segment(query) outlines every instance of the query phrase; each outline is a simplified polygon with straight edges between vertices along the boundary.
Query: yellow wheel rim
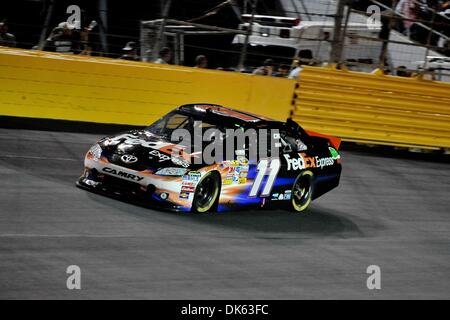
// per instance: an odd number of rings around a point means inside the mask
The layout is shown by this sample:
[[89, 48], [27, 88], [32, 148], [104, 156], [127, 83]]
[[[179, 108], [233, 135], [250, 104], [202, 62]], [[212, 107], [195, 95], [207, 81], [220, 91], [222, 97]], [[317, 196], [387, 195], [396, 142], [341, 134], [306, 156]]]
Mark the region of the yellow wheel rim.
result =
[[[308, 207], [311, 202], [312, 194], [312, 180], [313, 174], [311, 171], [307, 170], [307, 171], [302, 172], [297, 178], [294, 184], [292, 194], [292, 204], [294, 209], [299, 212], [303, 211]], [[310, 182], [307, 188], [301, 188], [301, 187], [297, 190], [296, 191], [297, 183], [300, 179], [305, 177], [310, 177]], [[300, 191], [300, 201], [304, 197], [306, 192], [306, 202], [299, 204], [295, 201]]]
[[[202, 204], [196, 204], [196, 210], [198, 213], [202, 213], [206, 212], [211, 209], [214, 204], [216, 201], [219, 191], [219, 190], [218, 186], [216, 181], [214, 184], [214, 189], [212, 192], [212, 194], [208, 194], [206, 203]], [[202, 183], [203, 183], [208, 179], [214, 179], [211, 174], [207, 174], [200, 182], [198, 186], [198, 188], [203, 188]], [[196, 199], [193, 200], [198, 202], [200, 202]], [[199, 190], [198, 190], [200, 192], [204, 192]]]

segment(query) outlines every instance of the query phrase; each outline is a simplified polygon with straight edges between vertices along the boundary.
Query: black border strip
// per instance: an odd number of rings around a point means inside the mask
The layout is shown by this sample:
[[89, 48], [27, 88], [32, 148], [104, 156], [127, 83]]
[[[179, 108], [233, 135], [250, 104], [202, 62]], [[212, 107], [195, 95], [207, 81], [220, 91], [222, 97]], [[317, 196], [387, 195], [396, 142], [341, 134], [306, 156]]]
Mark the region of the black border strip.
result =
[[91, 133], [95, 134], [100, 133], [107, 134], [111, 134], [119, 132], [142, 128], [139, 126], [115, 124], [96, 123], [90, 122], [62, 120], [38, 118], [29, 118], [6, 116], [0, 116], [0, 127], [8, 129], [19, 129], [34, 130], [47, 131], [66, 132], [87, 133]]

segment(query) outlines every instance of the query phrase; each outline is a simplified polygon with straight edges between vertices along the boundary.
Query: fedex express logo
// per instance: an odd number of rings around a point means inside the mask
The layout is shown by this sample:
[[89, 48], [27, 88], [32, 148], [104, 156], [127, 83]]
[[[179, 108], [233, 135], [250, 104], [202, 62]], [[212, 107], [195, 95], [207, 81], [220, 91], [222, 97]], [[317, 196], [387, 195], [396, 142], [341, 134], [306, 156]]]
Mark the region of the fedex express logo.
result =
[[292, 158], [287, 154], [282, 155], [285, 157], [287, 164], [287, 170], [300, 170], [308, 168], [318, 168], [323, 169], [323, 167], [331, 166], [335, 164], [335, 159], [332, 157], [321, 158], [317, 156], [315, 157], [308, 157], [303, 153], [299, 153], [299, 158]]

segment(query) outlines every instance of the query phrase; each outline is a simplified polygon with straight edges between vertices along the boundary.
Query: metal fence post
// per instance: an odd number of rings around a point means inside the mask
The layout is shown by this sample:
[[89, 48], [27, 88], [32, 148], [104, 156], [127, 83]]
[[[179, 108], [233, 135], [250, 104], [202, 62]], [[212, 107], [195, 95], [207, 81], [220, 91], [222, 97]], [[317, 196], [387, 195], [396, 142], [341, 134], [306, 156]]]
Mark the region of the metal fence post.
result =
[[339, 61], [342, 49], [341, 34], [343, 16], [344, 12], [344, 8], [346, 4], [346, 0], [339, 0], [337, 7], [334, 24], [334, 33], [332, 43], [332, 47], [330, 55], [330, 63], [338, 63]]
[[242, 50], [241, 51], [239, 62], [237, 68], [239, 70], [243, 69], [244, 67], [245, 62], [247, 54], [247, 47], [249, 43], [249, 38], [252, 32], [252, 29], [254, 20], [254, 16], [256, 13], [256, 9], [257, 1], [259, 0], [253, 0], [251, 6], [252, 4], [252, 12], [249, 27], [246, 34]]
[[389, 16], [389, 20], [387, 26], [387, 30], [386, 35], [387, 33], [387, 39], [383, 39], [382, 48], [380, 53], [379, 62], [379, 68], [384, 71], [385, 67], [385, 60], [387, 53], [388, 46], [390, 35], [393, 25], [393, 21], [392, 16], [395, 15], [395, 11], [397, 4], [398, 0], [393, 0], [392, 3], [391, 12]]
[[171, 5], [172, 0], [168, 0], [165, 5], [164, 9], [161, 23], [155, 43], [152, 52], [152, 60], [154, 60], [158, 58], [159, 52], [161, 50], [163, 41], [164, 41], [164, 35], [165, 27]]

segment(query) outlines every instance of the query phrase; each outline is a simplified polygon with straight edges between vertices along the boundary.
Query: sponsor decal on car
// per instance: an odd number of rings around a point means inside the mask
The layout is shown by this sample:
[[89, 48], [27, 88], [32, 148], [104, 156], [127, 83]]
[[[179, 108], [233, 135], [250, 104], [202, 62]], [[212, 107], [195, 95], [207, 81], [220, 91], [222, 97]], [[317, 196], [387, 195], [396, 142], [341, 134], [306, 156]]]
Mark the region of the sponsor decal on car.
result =
[[195, 191], [195, 187], [191, 186], [182, 186], [181, 188], [181, 192], [186, 192], [190, 193]]
[[195, 192], [195, 188], [201, 177], [201, 173], [196, 171], [192, 171], [187, 174], [187, 175], [183, 176], [183, 179], [181, 185], [180, 194], [180, 198], [183, 199], [188, 199], [190, 194]]
[[288, 171], [295, 170], [293, 171], [300, 170], [306, 168], [305, 161], [303, 158], [304, 157], [300, 154], [299, 153], [299, 158], [291, 158], [290, 155], [286, 154], [282, 155], [285, 157], [287, 164], [287, 169]]
[[287, 190], [283, 192], [285, 193], [276, 193], [272, 194], [272, 200], [275, 201], [289, 200], [291, 199], [291, 195], [292, 191], [291, 190]]
[[145, 178], [134, 174], [132, 174], [122, 171], [107, 167], [104, 167], [102, 170], [103, 172], [123, 178], [134, 181], [139, 182], [143, 180]]
[[117, 136], [111, 139], [109, 139], [108, 144], [112, 145], [116, 143], [120, 143], [122, 139], [124, 139], [123, 143], [131, 145], [139, 145], [143, 147], [156, 149], [160, 149], [169, 146], [173, 145], [172, 143], [168, 143], [160, 141], [148, 141], [141, 139], [137, 136], [130, 134], [125, 134]]
[[322, 169], [325, 167], [334, 165], [335, 162], [335, 158], [331, 157], [322, 158], [318, 156], [314, 157], [309, 157], [303, 153], [299, 153], [299, 158], [291, 158], [291, 156], [287, 154], [282, 155], [285, 157], [287, 164], [287, 170], [289, 171], [293, 170], [294, 171], [310, 168], [318, 168]]
[[189, 174], [183, 176], [183, 180], [186, 181], [192, 181], [197, 182], [199, 181], [201, 177], [201, 173], [197, 171], [191, 171], [187, 173]]
[[151, 158], [155, 157], [159, 159], [159, 162], [163, 162], [166, 161], [171, 160], [171, 157], [158, 151], [159, 150], [152, 150], [149, 152], [150, 158]]
[[243, 184], [247, 182], [248, 168], [248, 166], [238, 166], [236, 168], [233, 181], [237, 182], [239, 184]]
[[304, 168], [316, 168], [316, 158], [312, 157], [308, 157], [305, 153], [300, 153], [300, 156], [303, 158], [305, 166]]
[[191, 164], [187, 161], [181, 158], [173, 157], [171, 159], [174, 164], [179, 165], [185, 168], [188, 168], [190, 165]]
[[191, 193], [183, 192], [181, 194], [180, 192], [179, 198], [182, 199], [188, 199], [190, 194]]
[[287, 200], [291, 200], [292, 191], [290, 190], [286, 190], [284, 194], [284, 199]]
[[331, 156], [337, 163], [341, 163], [341, 157], [337, 150], [335, 148], [331, 147], [327, 148], [329, 149]]
[[334, 165], [335, 160], [331, 157], [323, 158], [316, 157], [316, 164], [320, 169], [324, 169], [322, 168], [325, 167]]
[[233, 182], [234, 172], [230, 173], [227, 173], [224, 180], [223, 179], [223, 184], [226, 185], [231, 185]]
[[229, 170], [229, 172], [234, 170], [235, 167], [239, 165], [239, 161], [237, 160], [227, 160], [222, 162], [222, 167]]
[[239, 178], [238, 183], [239, 184], [243, 184], [247, 183], [247, 178]]
[[126, 154], [121, 157], [121, 161], [127, 164], [130, 164], [135, 163], [139, 160], [138, 159], [136, 156], [132, 155], [130, 155]]
[[239, 165], [243, 166], [247, 166], [249, 163], [248, 159], [246, 157], [242, 156], [238, 156], [237, 159], [237, 160], [239, 164]]
[[240, 160], [225, 161], [221, 164], [224, 169], [224, 173], [226, 173], [223, 183], [224, 185], [237, 184], [243, 184], [247, 182], [247, 177], [249, 168], [248, 164], [248, 160], [244, 157], [237, 158]]

